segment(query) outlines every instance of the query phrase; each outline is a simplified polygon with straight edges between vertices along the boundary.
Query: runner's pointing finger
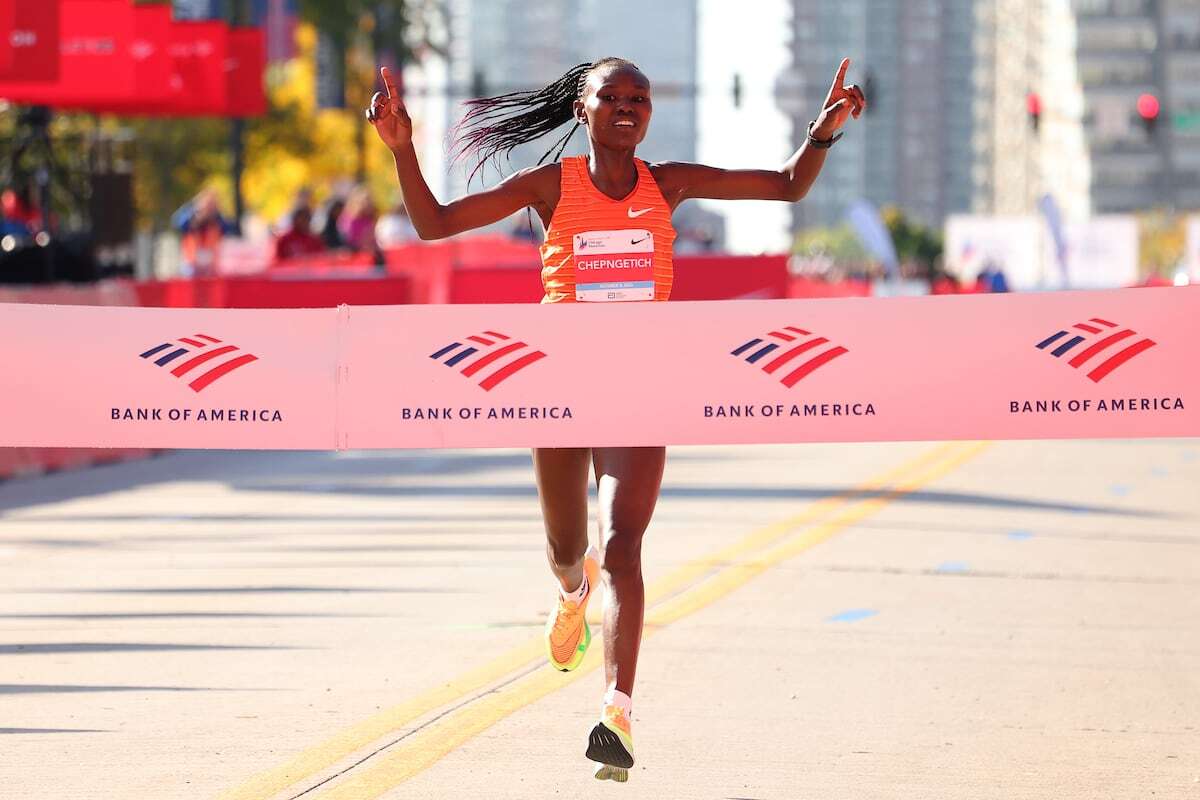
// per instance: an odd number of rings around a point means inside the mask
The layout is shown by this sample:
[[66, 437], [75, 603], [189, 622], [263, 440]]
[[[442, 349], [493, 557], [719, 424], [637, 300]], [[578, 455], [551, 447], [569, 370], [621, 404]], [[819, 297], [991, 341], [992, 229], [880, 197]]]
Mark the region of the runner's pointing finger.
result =
[[842, 89], [844, 81], [850, 62], [850, 58], [844, 58], [841, 63], [835, 76], [831, 89], [831, 93]]
[[399, 99], [399, 93], [396, 86], [395, 81], [388, 67], [385, 66], [381, 68], [381, 75], [386, 88], [388, 98], [395, 99]]

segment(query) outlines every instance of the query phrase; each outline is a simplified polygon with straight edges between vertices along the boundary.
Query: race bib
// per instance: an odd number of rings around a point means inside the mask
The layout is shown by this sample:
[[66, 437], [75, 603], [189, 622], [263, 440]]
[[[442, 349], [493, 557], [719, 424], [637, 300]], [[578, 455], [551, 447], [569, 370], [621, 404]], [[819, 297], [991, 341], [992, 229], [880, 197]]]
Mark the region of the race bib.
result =
[[583, 302], [649, 301], [654, 299], [653, 255], [654, 249], [652, 234], [646, 230], [629, 229], [610, 231], [593, 231], [577, 234], [573, 238], [573, 252], [576, 276], [576, 300]]

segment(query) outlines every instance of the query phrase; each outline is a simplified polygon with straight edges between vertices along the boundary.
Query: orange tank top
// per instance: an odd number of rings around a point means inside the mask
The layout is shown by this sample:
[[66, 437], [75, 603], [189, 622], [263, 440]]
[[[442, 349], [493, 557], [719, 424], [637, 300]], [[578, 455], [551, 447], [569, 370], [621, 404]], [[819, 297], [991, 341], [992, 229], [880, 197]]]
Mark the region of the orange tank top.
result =
[[668, 205], [645, 162], [635, 158], [638, 176], [636, 185], [629, 195], [619, 200], [608, 197], [596, 188], [589, 175], [586, 155], [562, 158], [560, 198], [540, 249], [543, 267], [541, 272], [545, 295], [542, 302], [604, 302], [664, 300], [669, 298], [673, 281], [672, 250], [675, 234]]

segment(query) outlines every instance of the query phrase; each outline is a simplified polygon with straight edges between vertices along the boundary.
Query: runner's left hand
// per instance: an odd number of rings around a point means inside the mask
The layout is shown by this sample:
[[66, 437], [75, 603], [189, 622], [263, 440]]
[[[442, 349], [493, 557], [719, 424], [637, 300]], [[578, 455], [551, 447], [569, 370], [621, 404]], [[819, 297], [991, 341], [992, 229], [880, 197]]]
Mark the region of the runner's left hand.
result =
[[844, 58], [841, 63], [835, 76], [829, 92], [823, 104], [821, 113], [817, 118], [814, 128], [814, 136], [819, 139], [830, 139], [852, 114], [856, 120], [866, 108], [867, 100], [861, 88], [856, 85], [844, 86], [844, 79], [850, 63], [850, 58]]

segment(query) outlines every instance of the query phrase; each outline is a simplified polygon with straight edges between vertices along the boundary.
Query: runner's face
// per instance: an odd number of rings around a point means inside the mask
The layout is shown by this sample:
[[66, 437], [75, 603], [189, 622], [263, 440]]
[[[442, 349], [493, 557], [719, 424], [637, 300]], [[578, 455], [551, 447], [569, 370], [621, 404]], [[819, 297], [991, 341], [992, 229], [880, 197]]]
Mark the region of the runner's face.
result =
[[589, 130], [589, 136], [594, 143], [617, 149], [633, 148], [643, 140], [647, 131], [652, 111], [649, 80], [638, 69], [628, 66], [605, 67], [590, 74], [585, 85], [583, 96], [575, 105], [577, 118], [585, 120]]

